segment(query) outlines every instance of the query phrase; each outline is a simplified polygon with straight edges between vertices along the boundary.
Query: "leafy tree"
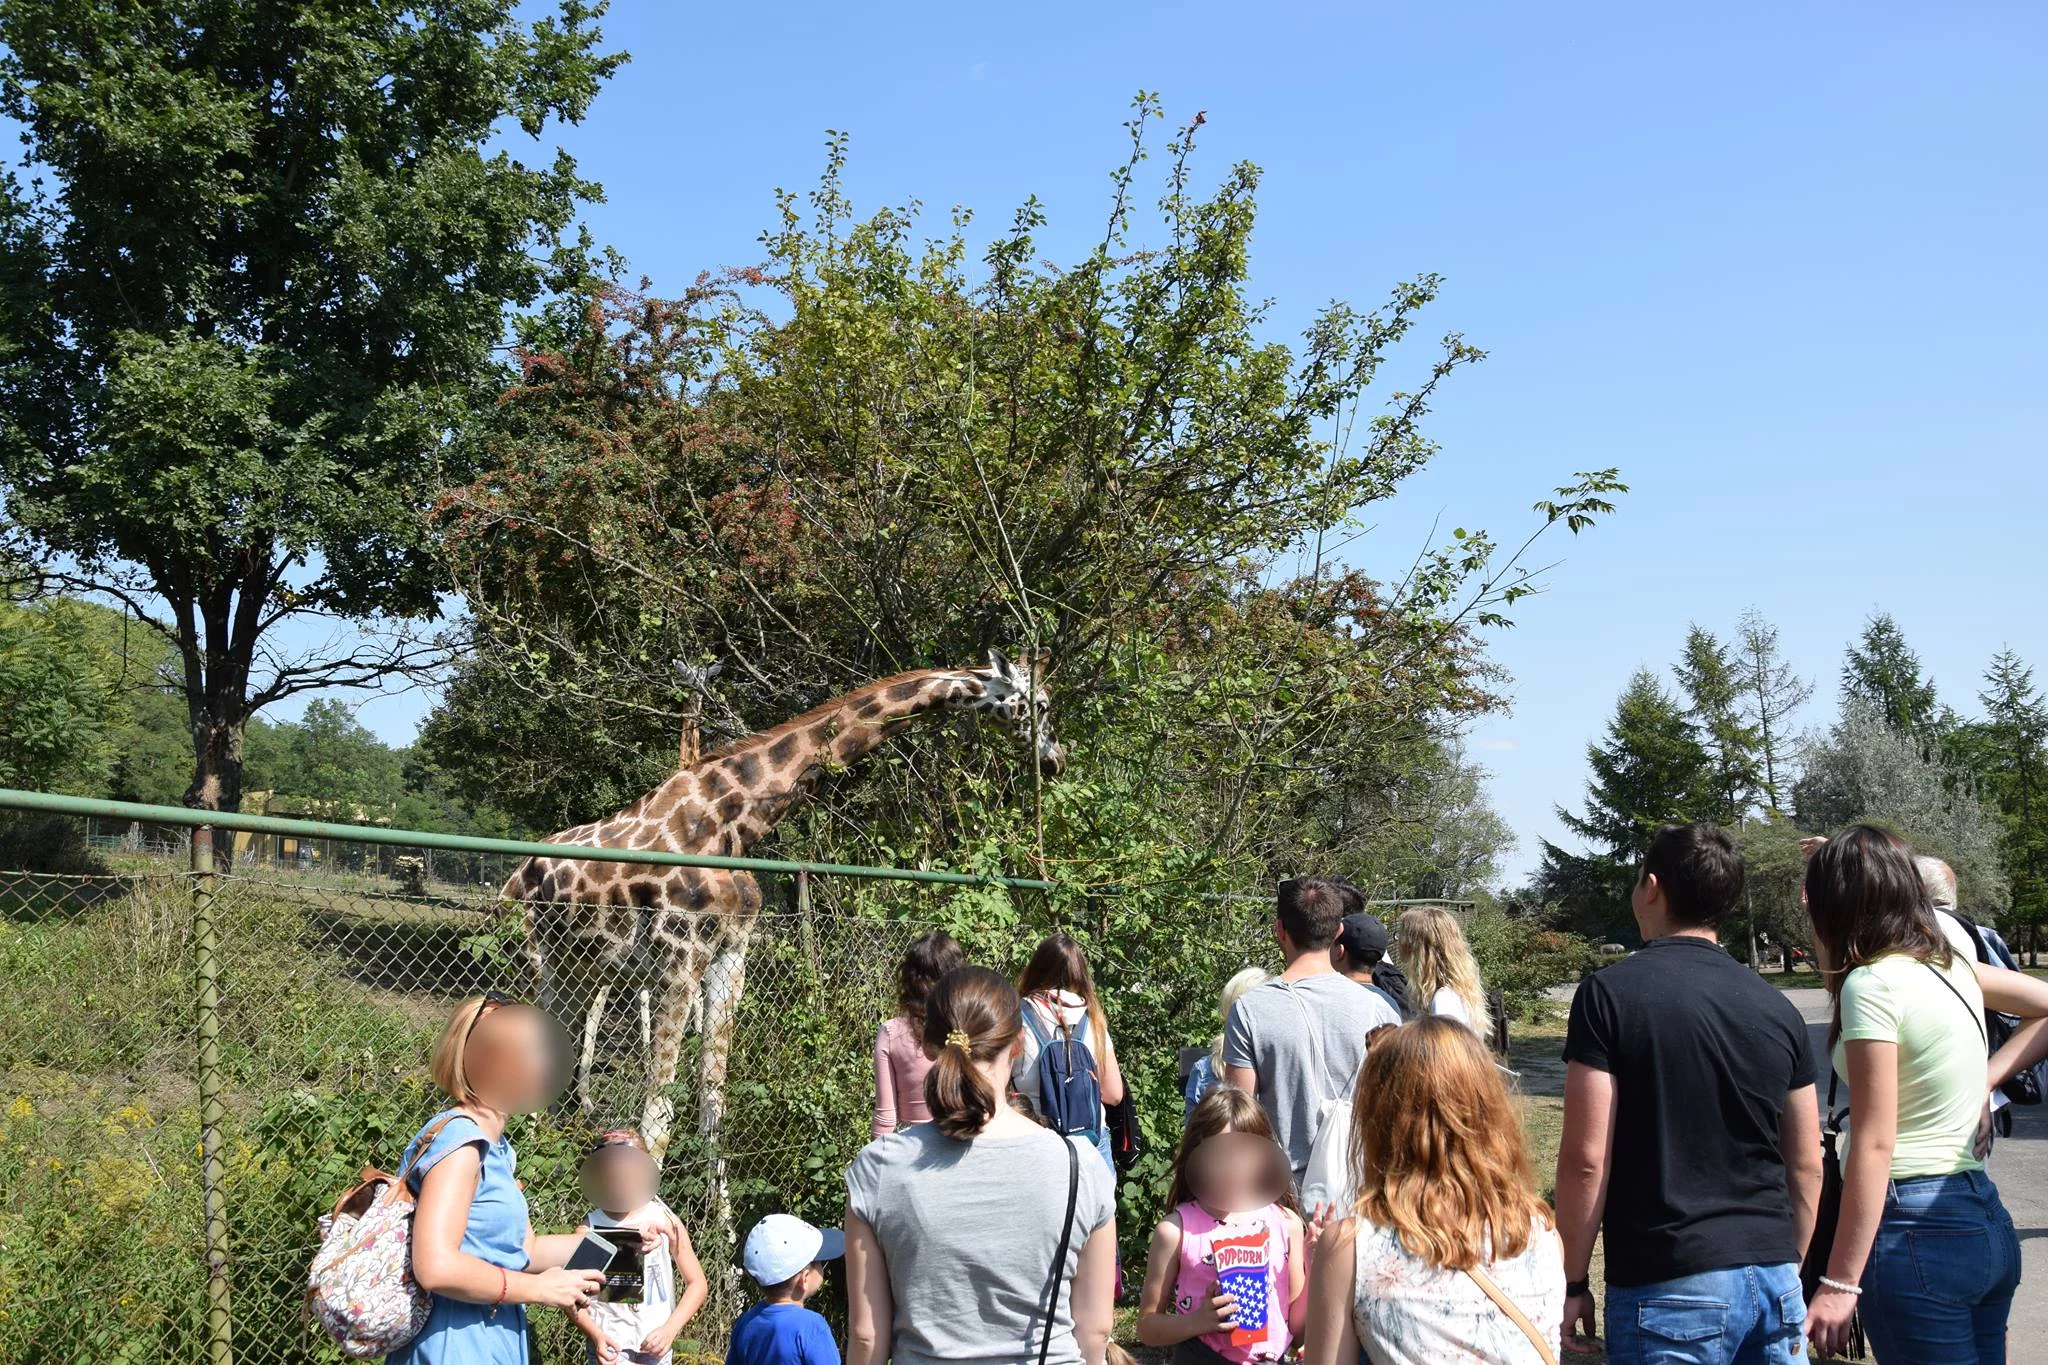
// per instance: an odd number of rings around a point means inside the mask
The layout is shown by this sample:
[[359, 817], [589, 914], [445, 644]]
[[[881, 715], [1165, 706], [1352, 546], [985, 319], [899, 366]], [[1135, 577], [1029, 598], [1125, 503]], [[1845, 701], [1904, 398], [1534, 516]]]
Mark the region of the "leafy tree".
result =
[[2002, 816], [2003, 865], [2011, 887], [2011, 916], [2036, 942], [2041, 925], [2048, 920], [2048, 705], [2034, 683], [2031, 669], [2008, 647], [1991, 660], [1979, 698], [1986, 718], [1974, 728], [1977, 739], [1977, 770]]
[[2009, 887], [2000, 860], [2000, 832], [1997, 817], [1979, 800], [1975, 778], [1946, 764], [1911, 733], [1895, 727], [1890, 714], [1871, 701], [1850, 700], [1836, 725], [1826, 734], [1809, 739], [1801, 777], [1793, 793], [1799, 827], [1827, 833], [1852, 823], [1871, 822], [1889, 827], [1922, 851], [1946, 859], [1957, 873], [1962, 909], [1983, 918], [1994, 918], [2009, 905]]
[[252, 777], [260, 774], [264, 784], [281, 795], [362, 807], [366, 816], [388, 819], [404, 792], [404, 755], [386, 745], [356, 719], [352, 711], [337, 699], [323, 698], [311, 702], [298, 722], [269, 726], [261, 745], [252, 744], [249, 765]]
[[1927, 730], [1936, 718], [1936, 696], [1933, 682], [1923, 677], [1921, 661], [1905, 640], [1903, 634], [1889, 613], [1877, 612], [1868, 619], [1859, 642], [1849, 648], [1842, 671], [1842, 695], [1845, 710], [1855, 703], [1869, 703], [1893, 728], [1916, 733]]
[[206, 809], [238, 805], [245, 729], [261, 707], [311, 689], [368, 685], [431, 654], [407, 630], [289, 657], [276, 648], [277, 627], [290, 619], [391, 623], [431, 618], [445, 581], [420, 515], [449, 470], [449, 436], [490, 381], [507, 305], [534, 301], [553, 274], [580, 272], [581, 250], [563, 237], [578, 201], [596, 193], [563, 154], [536, 168], [485, 146], [510, 124], [537, 138], [551, 119], [577, 120], [620, 58], [598, 53], [597, 5], [563, 0], [555, 17], [523, 20], [512, 0], [429, 6], [374, 0], [342, 6], [305, 0], [255, 6], [224, 0], [16, 0], [0, 9], [0, 108], [21, 129], [32, 179], [0, 182], [0, 471], [16, 526], [43, 556], [53, 585], [120, 600], [173, 646], [195, 761], [185, 800]]
[[[1192, 187], [1192, 128], [1170, 142], [1159, 246], [1135, 242], [1145, 130], [1159, 110], [1143, 97], [1099, 245], [1064, 269], [1039, 264], [1037, 205], [1027, 205], [976, 267], [959, 229], [919, 247], [914, 206], [857, 218], [841, 186], [842, 141], [808, 202], [785, 194], [765, 269], [710, 277], [677, 300], [600, 288], [581, 310], [548, 311], [527, 330], [524, 381], [468, 439], [487, 476], [449, 495], [437, 518], [474, 619], [473, 643], [420, 743], [435, 761], [536, 828], [557, 828], [622, 805], [665, 772], [686, 702], [673, 661], [719, 657], [727, 664], [704, 724], [713, 737], [779, 720], [858, 683], [908, 667], [973, 659], [992, 643], [1042, 647], [1055, 660], [1060, 725], [1101, 780], [1087, 844], [1110, 859], [1110, 810], [1127, 812], [1135, 861], [1164, 833], [1187, 868], [1213, 858], [1246, 879], [1309, 862], [1364, 868], [1375, 823], [1418, 780], [1460, 718], [1499, 703], [1472, 630], [1497, 621], [1532, 586], [1515, 552], [1463, 530], [1391, 584], [1330, 565], [1361, 512], [1434, 454], [1423, 423], [1440, 383], [1480, 353], [1449, 334], [1377, 417], [1349, 421], [1436, 293], [1434, 276], [1402, 284], [1377, 314], [1334, 305], [1313, 322], [1298, 349], [1263, 339], [1246, 279], [1257, 170], [1238, 166], [1206, 197]], [[848, 855], [960, 856], [961, 839], [995, 837], [1025, 807], [1029, 858], [1054, 845], [1060, 797], [984, 756], [970, 731], [926, 726], [846, 805], [782, 838], [830, 840]], [[1605, 470], [1540, 503], [1538, 529], [1584, 527], [1618, 486]], [[1124, 881], [1134, 869], [1100, 865], [1088, 875]]]
[[88, 621], [74, 604], [61, 602], [27, 606], [0, 600], [0, 786], [37, 790], [91, 791], [102, 779], [113, 757], [107, 743], [112, 696], [91, 655]]
[[1751, 964], [1762, 966], [1761, 941], [1765, 939], [1782, 949], [1790, 945], [1810, 946], [1811, 932], [1800, 898], [1806, 860], [1799, 846], [1803, 833], [1789, 817], [1771, 810], [1761, 818], [1744, 821], [1733, 830], [1745, 861], [1745, 895], [1739, 914], [1723, 926], [1723, 942], [1749, 941]]
[[1812, 684], [1795, 673], [1780, 653], [1778, 630], [1752, 608], [1740, 620], [1736, 668], [1743, 699], [1743, 715], [1754, 732], [1760, 793], [1769, 811], [1784, 810], [1790, 794], [1791, 774], [1788, 761], [1795, 745], [1790, 719], [1811, 697]]
[[1761, 731], [1744, 713], [1744, 690], [1740, 663], [1712, 633], [1696, 625], [1690, 628], [1676, 672], [1687, 702], [1687, 715], [1709, 757], [1709, 787], [1715, 800], [1697, 816], [1733, 827], [1753, 806], [1762, 784], [1759, 755]]
[[1368, 831], [1347, 854], [1347, 869], [1368, 894], [1380, 898], [1466, 898], [1498, 879], [1500, 858], [1515, 845], [1515, 835], [1486, 799], [1484, 770], [1468, 759], [1454, 743], [1444, 742], [1436, 758], [1417, 767], [1411, 779], [1390, 790], [1361, 818]]

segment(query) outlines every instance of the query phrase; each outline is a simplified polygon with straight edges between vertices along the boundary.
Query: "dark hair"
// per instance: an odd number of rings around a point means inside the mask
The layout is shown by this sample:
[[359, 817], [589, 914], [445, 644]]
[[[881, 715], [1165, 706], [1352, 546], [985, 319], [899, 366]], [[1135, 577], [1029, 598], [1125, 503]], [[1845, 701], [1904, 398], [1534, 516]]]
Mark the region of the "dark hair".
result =
[[914, 940], [906, 951], [899, 966], [897, 990], [897, 1010], [910, 1024], [914, 1033], [922, 1033], [926, 999], [932, 986], [947, 973], [965, 964], [966, 958], [959, 944], [944, 930], [933, 930]]
[[1641, 875], [1655, 877], [1666, 898], [1673, 923], [1681, 927], [1710, 927], [1716, 925], [1739, 901], [1745, 882], [1745, 866], [1740, 850], [1725, 829], [1707, 822], [1682, 825], [1667, 825], [1658, 830], [1642, 860]]
[[1277, 891], [1277, 917], [1295, 949], [1303, 951], [1326, 949], [1335, 941], [1345, 907], [1345, 899], [1341, 884], [1318, 878], [1294, 878], [1280, 882]]
[[1804, 885], [1816, 946], [1825, 952], [1824, 981], [1835, 1007], [1830, 1043], [1839, 1035], [1841, 986], [1850, 971], [1889, 954], [1903, 953], [1946, 969], [1954, 956], [1933, 916], [1911, 849], [1895, 835], [1877, 826], [1857, 825], [1823, 843], [1807, 862]]
[[1099, 1062], [1106, 1053], [1106, 1021], [1083, 949], [1078, 941], [1064, 931], [1057, 931], [1040, 942], [1028, 960], [1018, 980], [1017, 989], [1020, 998], [1026, 1000], [1040, 992], [1067, 991], [1080, 998], [1089, 1016], [1094, 1053]]
[[948, 1137], [965, 1140], [980, 1133], [995, 1112], [1001, 1097], [974, 1065], [1001, 1055], [1014, 1045], [1023, 1028], [1018, 995], [1007, 979], [985, 968], [970, 965], [957, 968], [938, 979], [927, 996], [922, 1041], [935, 1058], [925, 1081], [926, 1103], [939, 1130]]

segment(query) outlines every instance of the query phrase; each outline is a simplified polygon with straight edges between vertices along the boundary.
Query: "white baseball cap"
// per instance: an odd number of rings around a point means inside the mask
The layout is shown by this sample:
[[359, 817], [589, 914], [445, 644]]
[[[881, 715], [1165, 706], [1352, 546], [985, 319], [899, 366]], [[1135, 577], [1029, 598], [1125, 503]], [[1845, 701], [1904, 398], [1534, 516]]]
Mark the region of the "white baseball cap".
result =
[[743, 1263], [747, 1272], [762, 1286], [773, 1286], [789, 1281], [814, 1262], [840, 1259], [844, 1253], [844, 1237], [838, 1229], [820, 1229], [794, 1216], [780, 1213], [765, 1216], [749, 1233], [744, 1244]]

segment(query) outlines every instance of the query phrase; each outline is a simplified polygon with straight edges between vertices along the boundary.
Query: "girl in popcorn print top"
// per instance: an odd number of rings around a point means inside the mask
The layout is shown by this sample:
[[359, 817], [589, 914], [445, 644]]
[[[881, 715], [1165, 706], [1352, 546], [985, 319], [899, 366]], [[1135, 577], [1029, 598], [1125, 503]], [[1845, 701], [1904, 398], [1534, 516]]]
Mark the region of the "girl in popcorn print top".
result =
[[[1266, 1114], [1251, 1095], [1226, 1085], [1210, 1092], [1193, 1109], [1172, 1165], [1171, 1213], [1154, 1228], [1139, 1306], [1138, 1337], [1147, 1346], [1173, 1348], [1174, 1365], [1246, 1365], [1284, 1359], [1296, 1337], [1306, 1302], [1307, 1229], [1288, 1189], [1288, 1167]], [[1223, 1161], [1211, 1159], [1198, 1175], [1194, 1153], [1211, 1139], [1234, 1133], [1260, 1139], [1271, 1150], [1262, 1170], [1255, 1144], [1241, 1144]]]

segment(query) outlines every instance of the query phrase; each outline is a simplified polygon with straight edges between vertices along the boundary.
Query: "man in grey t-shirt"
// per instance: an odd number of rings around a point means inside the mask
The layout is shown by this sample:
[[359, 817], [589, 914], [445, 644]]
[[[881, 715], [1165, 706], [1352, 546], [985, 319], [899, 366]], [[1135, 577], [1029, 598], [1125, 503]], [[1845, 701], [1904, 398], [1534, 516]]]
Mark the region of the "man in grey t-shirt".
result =
[[1226, 1021], [1223, 1052], [1226, 1083], [1255, 1094], [1274, 1125], [1298, 1183], [1309, 1160], [1323, 1103], [1349, 1093], [1365, 1056], [1367, 1035], [1382, 1025], [1399, 1025], [1400, 1017], [1379, 994], [1335, 971], [1330, 952], [1345, 908], [1341, 890], [1331, 881], [1303, 878], [1280, 883], [1274, 932], [1287, 964], [1282, 976], [1241, 996]]

